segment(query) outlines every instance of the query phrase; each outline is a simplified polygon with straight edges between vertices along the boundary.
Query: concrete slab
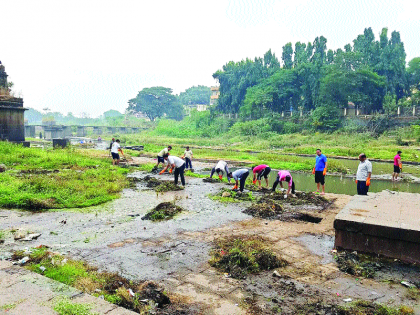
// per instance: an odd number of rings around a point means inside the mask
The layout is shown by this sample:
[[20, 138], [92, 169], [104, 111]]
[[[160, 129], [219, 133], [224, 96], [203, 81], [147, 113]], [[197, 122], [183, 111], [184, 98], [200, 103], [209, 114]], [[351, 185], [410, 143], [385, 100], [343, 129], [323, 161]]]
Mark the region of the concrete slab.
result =
[[419, 218], [420, 210], [420, 194], [416, 194], [388, 191], [386, 190], [379, 193], [373, 193], [368, 196], [354, 196], [351, 200], [337, 215], [334, 220], [335, 236], [335, 247], [343, 249], [360, 251], [369, 253], [380, 254], [387, 257], [399, 259], [404, 261], [420, 263], [420, 222]]

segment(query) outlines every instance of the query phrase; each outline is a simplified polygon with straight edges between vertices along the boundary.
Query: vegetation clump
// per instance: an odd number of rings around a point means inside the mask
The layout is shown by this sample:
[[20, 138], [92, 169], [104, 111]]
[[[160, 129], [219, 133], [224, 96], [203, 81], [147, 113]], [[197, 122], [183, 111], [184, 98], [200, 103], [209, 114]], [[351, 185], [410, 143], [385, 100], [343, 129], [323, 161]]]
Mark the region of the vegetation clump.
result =
[[74, 303], [72, 302], [68, 299], [63, 298], [56, 302], [53, 309], [60, 315], [95, 315], [98, 313], [93, 313], [91, 312], [92, 306], [85, 304], [78, 303]]
[[243, 211], [245, 213], [254, 216], [252, 217], [265, 218], [274, 218], [282, 214], [284, 210], [282, 206], [270, 200], [268, 201], [264, 201], [256, 203], [252, 205]]
[[254, 201], [255, 199], [254, 195], [250, 192], [246, 193], [242, 193], [238, 191], [231, 190], [231, 189], [224, 188], [218, 192], [214, 194], [210, 194], [209, 197], [210, 199], [219, 201], [225, 203], [236, 203], [242, 201]]
[[143, 215], [142, 220], [146, 220], [157, 221], [167, 220], [172, 218], [177, 214], [183, 211], [184, 211], [184, 209], [170, 202], [163, 202], [158, 205], [144, 216]]
[[185, 189], [184, 188], [177, 185], [172, 182], [173, 181], [160, 180], [156, 178], [149, 175], [146, 175], [142, 180], [146, 182], [146, 186], [153, 189], [157, 192], [177, 191], [181, 190]]
[[212, 251], [212, 257], [209, 263], [214, 267], [222, 271], [230, 274], [232, 278], [245, 279], [248, 273], [257, 273], [261, 271], [274, 269], [279, 267], [283, 267], [287, 265], [286, 261], [278, 257], [267, 247], [266, 242], [263, 238], [255, 236], [231, 236], [231, 237], [219, 239], [214, 242], [214, 248]]
[[356, 253], [351, 253], [345, 251], [338, 253], [335, 257], [336, 261], [340, 270], [346, 273], [356, 276], [361, 276], [367, 278], [375, 278], [375, 273], [383, 268], [383, 264], [379, 262], [375, 262], [367, 258], [369, 256], [359, 255]]

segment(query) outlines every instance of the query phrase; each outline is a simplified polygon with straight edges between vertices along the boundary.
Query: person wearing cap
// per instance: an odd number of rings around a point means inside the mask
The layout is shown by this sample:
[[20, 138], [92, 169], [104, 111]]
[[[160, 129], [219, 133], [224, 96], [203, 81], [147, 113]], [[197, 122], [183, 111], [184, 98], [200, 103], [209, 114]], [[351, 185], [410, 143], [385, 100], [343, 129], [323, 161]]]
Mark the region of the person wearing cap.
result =
[[212, 168], [210, 176], [211, 179], [215, 172], [217, 173], [220, 180], [222, 180], [224, 172], [225, 170], [227, 178], [230, 184], [230, 179], [231, 179], [228, 175], [229, 173], [229, 169], [227, 163], [224, 161], [220, 160], [216, 165], [216, 166]]
[[245, 184], [245, 182], [249, 174], [249, 170], [247, 169], [238, 169], [232, 173], [228, 173], [228, 178], [233, 178], [235, 181], [235, 185], [233, 188], [233, 190], [237, 190], [239, 186], [240, 193], [241, 192], [243, 192]]
[[172, 148], [171, 146], [167, 146], [169, 147], [163, 149], [158, 153], [157, 158], [157, 163], [154, 168], [155, 169], [157, 169], [159, 165], [159, 163], [165, 164], [164, 156], [170, 154], [169, 152]]
[[269, 185], [268, 180], [268, 176], [271, 170], [271, 168], [267, 165], [264, 164], [260, 165], [252, 167], [253, 175], [253, 184], [256, 184], [257, 180], [259, 189], [261, 189], [261, 180], [264, 176], [266, 182], [266, 186], [268, 189]]
[[185, 161], [182, 159], [178, 157], [174, 156], [170, 156], [166, 153], [163, 157], [167, 164], [165, 168], [158, 174], [161, 175], [170, 167], [169, 173], [172, 173], [174, 170], [174, 182], [176, 186], [178, 183], [178, 177], [180, 177], [182, 186], [185, 186], [185, 179], [184, 175], [185, 165]]
[[364, 153], [361, 153], [359, 156], [360, 164], [359, 162], [358, 169], [356, 174], [356, 178], [357, 190], [358, 195], [367, 195], [369, 188], [371, 179], [372, 169], [372, 165], [370, 161], [369, 161]]
[[392, 181], [396, 181], [398, 180], [398, 176], [402, 170], [401, 153], [403, 152], [399, 151], [398, 150], [397, 155], [394, 156], [394, 170], [392, 176]]
[[186, 168], [187, 170], [189, 165], [191, 170], [192, 168], [192, 164], [191, 162], [193, 155], [192, 151], [189, 148], [189, 146], [187, 146], [185, 152], [184, 150], [184, 154], [182, 158], [184, 159], [185, 157], [186, 166]]

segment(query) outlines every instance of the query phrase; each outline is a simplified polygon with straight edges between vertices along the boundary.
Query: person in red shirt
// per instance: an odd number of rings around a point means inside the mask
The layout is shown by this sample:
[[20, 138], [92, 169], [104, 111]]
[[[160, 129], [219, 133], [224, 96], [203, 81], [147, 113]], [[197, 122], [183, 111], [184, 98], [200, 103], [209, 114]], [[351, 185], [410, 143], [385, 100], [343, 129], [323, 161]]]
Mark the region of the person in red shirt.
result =
[[255, 184], [257, 180], [258, 181], [258, 185], [261, 190], [261, 181], [262, 177], [264, 177], [266, 182], [266, 186], [268, 189], [269, 185], [268, 180], [268, 176], [271, 170], [271, 168], [267, 165], [264, 164], [262, 165], [255, 166], [252, 168], [253, 172], [253, 184]]
[[398, 150], [397, 155], [394, 156], [394, 170], [392, 176], [392, 181], [396, 181], [398, 180], [398, 176], [399, 174], [402, 170], [401, 153], [403, 152], [399, 151]]

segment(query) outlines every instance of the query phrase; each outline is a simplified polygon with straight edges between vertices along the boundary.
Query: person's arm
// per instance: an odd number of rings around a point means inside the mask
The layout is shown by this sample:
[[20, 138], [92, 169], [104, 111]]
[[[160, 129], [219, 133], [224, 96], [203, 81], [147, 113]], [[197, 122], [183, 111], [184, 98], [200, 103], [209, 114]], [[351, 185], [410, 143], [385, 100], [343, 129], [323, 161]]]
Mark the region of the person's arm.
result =
[[213, 167], [211, 171], [210, 177], [211, 179], [214, 174], [215, 172], [215, 167]]
[[225, 167], [226, 175], [227, 179], [230, 184], [231, 179], [228, 174], [229, 174], [229, 169], [227, 165], [227, 163]]
[[371, 178], [372, 170], [372, 166], [370, 162], [369, 163], [367, 166], [368, 174], [366, 182], [366, 186], [370, 186]]
[[325, 160], [325, 165], [323, 173], [323, 175], [326, 175], [328, 163], [326, 157]]
[[160, 175], [164, 173], [168, 168], [170, 166], [169, 161], [159, 174]]

